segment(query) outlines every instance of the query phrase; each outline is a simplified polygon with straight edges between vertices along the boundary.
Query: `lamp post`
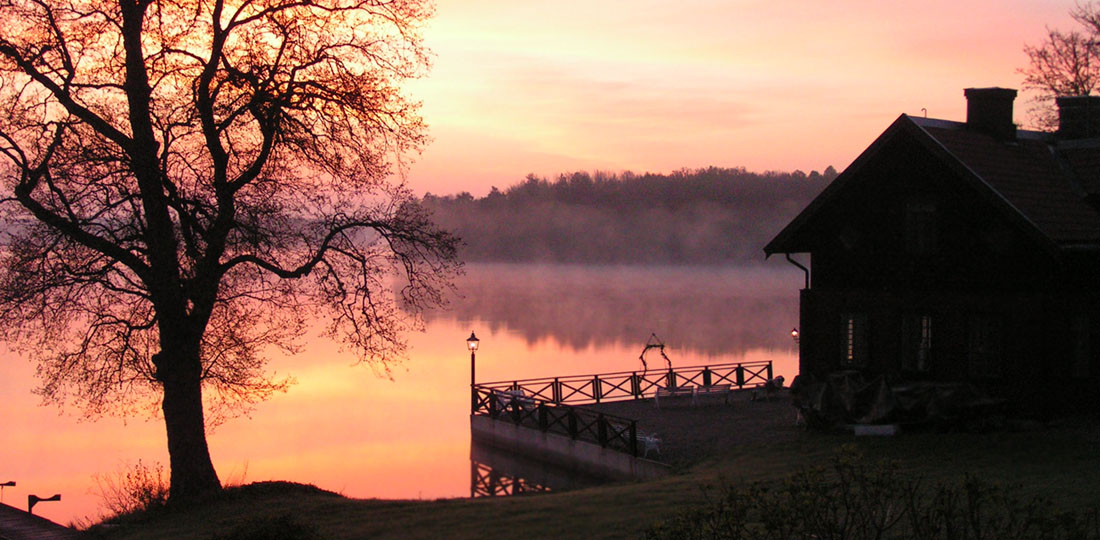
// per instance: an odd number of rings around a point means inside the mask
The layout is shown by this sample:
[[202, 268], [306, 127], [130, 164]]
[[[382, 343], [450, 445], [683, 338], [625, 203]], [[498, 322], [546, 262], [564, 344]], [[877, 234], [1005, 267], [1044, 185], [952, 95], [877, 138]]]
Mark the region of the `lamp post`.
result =
[[476, 352], [479, 346], [479, 341], [472, 330], [470, 337], [466, 341], [468, 349], [470, 352], [471, 376], [471, 382], [470, 386], [471, 392], [471, 414], [477, 409], [477, 395], [475, 387], [475, 382]]

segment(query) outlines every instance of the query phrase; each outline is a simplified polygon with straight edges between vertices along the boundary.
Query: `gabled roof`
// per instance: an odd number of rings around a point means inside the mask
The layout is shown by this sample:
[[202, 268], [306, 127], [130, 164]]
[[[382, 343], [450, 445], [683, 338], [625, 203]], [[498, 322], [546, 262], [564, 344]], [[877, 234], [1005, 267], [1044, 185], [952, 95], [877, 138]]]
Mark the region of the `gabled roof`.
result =
[[1100, 197], [1100, 139], [1069, 141], [1058, 141], [1049, 134], [1019, 130], [1015, 140], [1003, 141], [969, 128], [964, 123], [902, 115], [881, 135], [804, 210], [764, 248], [766, 254], [807, 252], [809, 248], [800, 238], [799, 231], [807, 222], [850, 184], [870, 162], [877, 158], [883, 146], [899, 137], [906, 137], [930, 151], [934, 157], [949, 168], [1025, 232], [1053, 250], [1100, 246], [1100, 211], [1087, 200], [1086, 196]]
[[0, 503], [0, 539], [9, 540], [74, 540], [82, 537], [78, 531], [58, 524], [54, 522], [2, 503]]

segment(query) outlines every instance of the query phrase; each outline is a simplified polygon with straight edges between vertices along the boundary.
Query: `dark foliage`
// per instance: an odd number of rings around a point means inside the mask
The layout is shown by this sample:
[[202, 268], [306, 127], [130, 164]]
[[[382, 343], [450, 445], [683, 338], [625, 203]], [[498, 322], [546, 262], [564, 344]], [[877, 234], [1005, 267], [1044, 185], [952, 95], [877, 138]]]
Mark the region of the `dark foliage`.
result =
[[1100, 538], [1096, 511], [1083, 514], [1060, 510], [1044, 499], [1026, 497], [1018, 487], [993, 484], [969, 475], [957, 484], [941, 483], [930, 488], [921, 486], [919, 481], [905, 475], [894, 462], [870, 463], [852, 449], [846, 448], [838, 452], [829, 466], [802, 470], [793, 474], [778, 486], [755, 483], [744, 489], [726, 482], [716, 496], [709, 490], [704, 504], [682, 509], [671, 518], [650, 528], [645, 535], [647, 539], [806, 539], [861, 540], [895, 538], [926, 540], [951, 539], [965, 540], [1000, 539], [1088, 540]]
[[475, 198], [468, 193], [442, 197], [426, 194], [423, 201], [443, 228], [454, 231], [465, 240], [464, 259], [473, 262], [682, 263], [695, 264], [760, 261], [763, 257], [762, 247], [838, 174], [831, 166], [822, 173], [751, 173], [742, 168], [714, 168], [679, 171], [669, 175], [621, 173], [613, 174], [576, 172], [562, 175], [554, 182], [530, 174], [525, 181], [502, 192], [495, 188], [484, 198]]
[[264, 497], [281, 496], [303, 497], [319, 495], [335, 497], [342, 497], [337, 493], [313, 485], [284, 481], [262, 481], [225, 489], [222, 498], [227, 500], [239, 498], [243, 499]]
[[1100, 84], [1100, 2], [1090, 1], [1077, 4], [1069, 15], [1081, 26], [1080, 30], [1064, 31], [1048, 28], [1046, 38], [1036, 45], [1025, 45], [1024, 50], [1029, 60], [1029, 66], [1018, 70], [1023, 77], [1024, 88], [1034, 93], [1030, 113], [1032, 121], [1036, 128], [1054, 131], [1058, 126], [1058, 114], [1054, 101], [1056, 97], [1090, 95]]

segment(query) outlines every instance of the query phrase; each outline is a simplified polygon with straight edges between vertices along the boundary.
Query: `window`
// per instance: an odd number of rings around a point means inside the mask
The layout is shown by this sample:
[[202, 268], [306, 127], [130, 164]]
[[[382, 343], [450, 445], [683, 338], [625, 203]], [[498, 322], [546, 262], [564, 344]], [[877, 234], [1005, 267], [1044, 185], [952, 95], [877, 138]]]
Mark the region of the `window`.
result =
[[1084, 316], [1077, 316], [1072, 320], [1071, 327], [1073, 344], [1071, 373], [1074, 378], [1086, 378], [1090, 376], [1090, 326], [1088, 317]]
[[968, 334], [968, 354], [969, 376], [976, 378], [994, 378], [1000, 376], [1003, 362], [1001, 346], [1002, 334], [1000, 321], [995, 317], [987, 315], [971, 316]]
[[930, 202], [911, 202], [906, 205], [905, 224], [905, 234], [906, 248], [910, 253], [918, 255], [927, 255], [932, 253], [937, 249], [936, 212], [936, 205]]
[[933, 320], [932, 315], [922, 314], [923, 315], [908, 316], [903, 319], [903, 370], [911, 372], [927, 372], [932, 368]]
[[866, 366], [867, 360], [867, 317], [862, 314], [849, 314], [842, 315], [843, 345], [841, 360], [841, 366], [850, 368]]

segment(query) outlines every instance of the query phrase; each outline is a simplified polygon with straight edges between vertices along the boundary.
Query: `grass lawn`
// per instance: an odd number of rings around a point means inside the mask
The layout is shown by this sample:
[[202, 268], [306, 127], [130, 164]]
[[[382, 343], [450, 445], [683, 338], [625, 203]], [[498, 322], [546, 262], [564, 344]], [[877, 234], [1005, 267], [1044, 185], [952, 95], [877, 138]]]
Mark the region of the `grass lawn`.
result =
[[688, 504], [702, 500], [702, 487], [728, 480], [734, 483], [779, 480], [798, 468], [825, 464], [840, 445], [853, 444], [869, 458], [896, 459], [902, 470], [931, 484], [939, 481], [954, 482], [970, 472], [992, 482], [1020, 485], [1027, 494], [1042, 495], [1065, 509], [1081, 510], [1100, 506], [1100, 424], [1090, 421], [1027, 430], [984, 433], [906, 433], [891, 437], [856, 437], [842, 434], [808, 434], [794, 442], [749, 444], [730, 449], [685, 470], [656, 481], [612, 485], [574, 491], [508, 498], [424, 501], [356, 500], [302, 486], [258, 485], [230, 492], [224, 499], [187, 512], [160, 511], [129, 519], [122, 525], [102, 533], [106, 539], [207, 539], [228, 532], [250, 520], [276, 520], [284, 516], [316, 530], [322, 538], [345, 539], [374, 538], [483, 538], [488, 534], [504, 538], [637, 538], [649, 526]]

